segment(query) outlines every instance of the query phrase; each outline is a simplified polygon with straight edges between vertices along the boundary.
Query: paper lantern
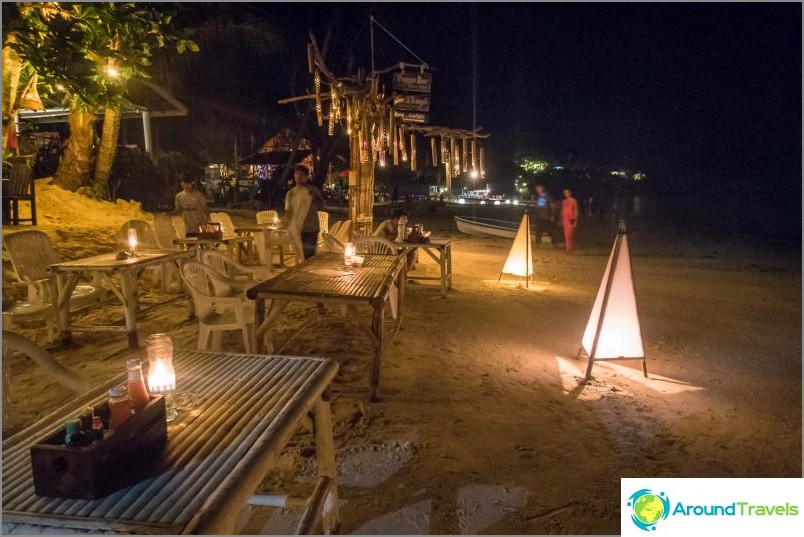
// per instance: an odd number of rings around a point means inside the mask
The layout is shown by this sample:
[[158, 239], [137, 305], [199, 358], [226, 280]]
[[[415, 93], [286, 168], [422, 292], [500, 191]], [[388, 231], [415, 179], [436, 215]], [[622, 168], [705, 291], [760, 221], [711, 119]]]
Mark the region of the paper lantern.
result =
[[526, 287], [528, 287], [530, 278], [533, 272], [531, 236], [529, 220], [529, 215], [526, 209], [523, 216], [498, 281], [502, 279], [502, 274], [510, 274], [526, 278]]
[[647, 378], [646, 362], [638, 314], [627, 235], [624, 221], [621, 219], [618, 231], [589, 320], [585, 329], [579, 354], [585, 353], [589, 359], [585, 379], [590, 378], [594, 360], [633, 359], [642, 359], [643, 373]]

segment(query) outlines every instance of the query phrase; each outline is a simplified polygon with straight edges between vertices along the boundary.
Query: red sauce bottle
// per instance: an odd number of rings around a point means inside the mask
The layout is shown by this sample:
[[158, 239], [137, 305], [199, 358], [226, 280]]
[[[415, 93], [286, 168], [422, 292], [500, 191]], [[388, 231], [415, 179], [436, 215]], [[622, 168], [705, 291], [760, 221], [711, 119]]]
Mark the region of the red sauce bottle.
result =
[[144, 379], [140, 362], [135, 359], [127, 360], [128, 378], [128, 395], [131, 402], [131, 407], [134, 413], [139, 412], [145, 408], [149, 401], [149, 396]]
[[111, 430], [116, 430], [131, 417], [132, 413], [130, 401], [124, 386], [117, 386], [109, 390], [109, 399], [108, 403], [109, 413], [109, 425]]

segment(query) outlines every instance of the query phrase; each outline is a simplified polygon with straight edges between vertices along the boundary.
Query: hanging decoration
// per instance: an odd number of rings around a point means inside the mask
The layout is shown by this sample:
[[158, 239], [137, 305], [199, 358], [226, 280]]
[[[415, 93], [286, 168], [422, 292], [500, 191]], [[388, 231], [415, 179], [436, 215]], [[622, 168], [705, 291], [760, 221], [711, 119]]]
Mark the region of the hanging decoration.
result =
[[315, 71], [314, 83], [315, 95], [315, 106], [317, 117], [318, 127], [323, 126], [323, 117], [321, 95], [321, 77], [320, 72], [317, 68]]
[[407, 162], [408, 160], [405, 139], [405, 135], [404, 130], [401, 126], [399, 129], [399, 138], [398, 136], [399, 143], [399, 147], [401, 154], [401, 158], [402, 162]]
[[38, 93], [37, 86], [37, 74], [34, 72], [23, 94], [23, 96], [20, 102], [20, 108], [28, 110], [41, 111], [45, 110], [45, 107]]
[[468, 170], [468, 138], [462, 138], [462, 170], [465, 174]]
[[352, 135], [352, 113], [351, 102], [348, 98], [346, 101], [346, 131], [348, 135]]
[[486, 173], [484, 163], [484, 148], [481, 146], [479, 150], [479, 159], [480, 175], [481, 179], [486, 177]]
[[411, 149], [410, 154], [410, 160], [411, 168], [410, 166], [411, 171], [416, 171], [416, 162], [417, 158], [416, 145], [416, 141], [415, 134], [411, 133], [410, 138]]
[[430, 137], [431, 153], [431, 165], [434, 167], [438, 166], [437, 144], [435, 137]]
[[459, 176], [461, 171], [460, 158], [460, 150], [457, 138], [452, 137], [451, 142], [451, 146], [453, 154], [453, 176]]
[[471, 171], [473, 176], [477, 177], [477, 161], [476, 157], [477, 147], [477, 143], [475, 139], [472, 139], [471, 144]]
[[338, 102], [337, 91], [334, 85], [331, 89], [331, 98], [329, 114], [328, 123], [328, 136], [334, 136], [335, 123], [337, 119]]

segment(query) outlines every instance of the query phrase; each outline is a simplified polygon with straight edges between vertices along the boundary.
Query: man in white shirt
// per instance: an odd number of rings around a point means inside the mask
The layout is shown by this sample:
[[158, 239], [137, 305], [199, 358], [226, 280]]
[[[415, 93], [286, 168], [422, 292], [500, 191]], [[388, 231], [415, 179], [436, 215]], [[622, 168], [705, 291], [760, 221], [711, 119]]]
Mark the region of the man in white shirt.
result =
[[294, 172], [294, 176], [296, 184], [287, 194], [285, 200], [285, 214], [282, 222], [287, 226], [288, 232], [301, 261], [315, 255], [316, 243], [319, 230], [318, 211], [323, 209], [323, 198], [318, 188], [309, 183], [309, 169], [303, 165], [296, 165]]
[[199, 225], [209, 221], [210, 214], [205, 195], [201, 192], [194, 189], [193, 180], [183, 176], [181, 180], [182, 190], [175, 197], [175, 209], [172, 215], [177, 216], [181, 215], [184, 221], [186, 234], [199, 232]]

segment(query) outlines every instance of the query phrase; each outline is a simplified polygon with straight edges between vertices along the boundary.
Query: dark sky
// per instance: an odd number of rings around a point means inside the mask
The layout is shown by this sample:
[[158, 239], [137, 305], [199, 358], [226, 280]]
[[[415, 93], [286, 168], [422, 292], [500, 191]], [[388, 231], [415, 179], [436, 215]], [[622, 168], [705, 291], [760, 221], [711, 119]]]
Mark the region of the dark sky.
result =
[[[360, 66], [370, 66], [369, 13], [433, 67], [433, 123], [471, 128], [475, 94], [477, 124], [493, 134], [489, 144], [494, 165], [522, 150], [558, 159], [611, 167], [628, 167], [676, 181], [713, 181], [722, 187], [767, 181], [801, 199], [801, 5], [797, 3], [773, 4], [519, 4], [393, 3], [361, 4], [267, 3], [242, 6], [246, 12], [258, 14], [277, 25], [286, 38], [286, 50], [251, 75], [271, 89], [263, 97], [266, 102], [301, 91], [310, 78], [306, 71], [307, 30], [312, 30], [322, 44], [328, 28], [333, 29], [327, 60], [339, 74], [346, 71], [345, 54], [350, 48]], [[375, 30], [376, 67], [414, 59], [379, 29]], [[282, 121], [288, 114], [269, 103], [266, 114]], [[473, 39], [477, 53], [473, 62]]]

